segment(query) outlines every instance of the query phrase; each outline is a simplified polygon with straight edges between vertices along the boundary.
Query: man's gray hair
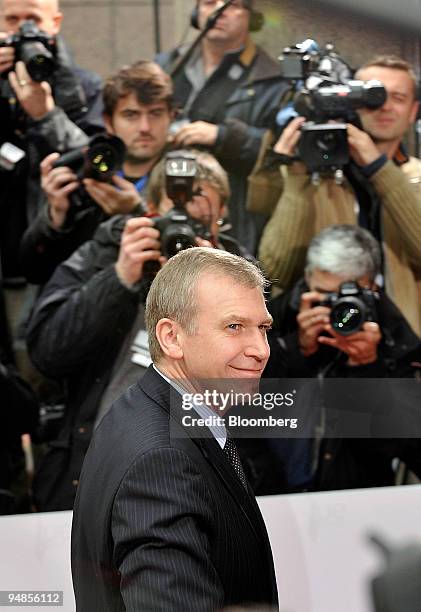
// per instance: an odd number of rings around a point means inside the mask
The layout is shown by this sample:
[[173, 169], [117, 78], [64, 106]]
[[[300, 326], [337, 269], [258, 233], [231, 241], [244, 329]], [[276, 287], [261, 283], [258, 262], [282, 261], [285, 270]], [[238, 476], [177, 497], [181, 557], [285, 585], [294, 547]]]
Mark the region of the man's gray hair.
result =
[[186, 333], [191, 334], [196, 333], [196, 318], [198, 307], [196, 296], [198, 283], [203, 274], [210, 274], [219, 277], [229, 277], [234, 283], [253, 288], [259, 288], [263, 293], [268, 284], [262, 273], [256, 265], [239, 256], [220, 250], [202, 247], [194, 247], [182, 251], [170, 259], [158, 273], [153, 281], [146, 300], [145, 320], [149, 338], [149, 347], [152, 360], [157, 363], [163, 354], [161, 347], [156, 337], [156, 327], [159, 319], [168, 318], [179, 323]]
[[313, 238], [308, 248], [305, 271], [307, 277], [316, 269], [341, 276], [350, 280], [357, 280], [365, 276], [373, 280], [380, 271], [381, 265], [381, 257], [379, 245], [375, 238], [366, 230], [356, 225], [332, 225], [323, 230]]

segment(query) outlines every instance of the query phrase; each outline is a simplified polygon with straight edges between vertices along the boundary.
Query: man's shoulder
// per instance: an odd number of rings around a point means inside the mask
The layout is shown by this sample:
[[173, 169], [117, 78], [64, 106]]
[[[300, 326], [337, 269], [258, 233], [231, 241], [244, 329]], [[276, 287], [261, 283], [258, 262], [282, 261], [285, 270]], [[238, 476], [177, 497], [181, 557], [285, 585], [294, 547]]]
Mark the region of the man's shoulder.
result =
[[126, 449], [132, 446], [138, 452], [144, 452], [152, 448], [169, 445], [170, 409], [172, 397], [172, 387], [150, 366], [143, 377], [125, 391], [114, 403], [99, 425], [94, 436], [100, 439], [108, 446], [123, 438]]
[[102, 80], [100, 76], [96, 73], [90, 70], [81, 67], [76, 64], [73, 68], [74, 73], [78, 77], [81, 84], [85, 91], [88, 95], [96, 92], [101, 91], [102, 85]]
[[252, 74], [254, 80], [273, 80], [287, 84], [284, 78], [282, 77], [279, 63], [273, 58], [261, 47], [257, 45], [256, 48], [256, 55], [253, 67]]

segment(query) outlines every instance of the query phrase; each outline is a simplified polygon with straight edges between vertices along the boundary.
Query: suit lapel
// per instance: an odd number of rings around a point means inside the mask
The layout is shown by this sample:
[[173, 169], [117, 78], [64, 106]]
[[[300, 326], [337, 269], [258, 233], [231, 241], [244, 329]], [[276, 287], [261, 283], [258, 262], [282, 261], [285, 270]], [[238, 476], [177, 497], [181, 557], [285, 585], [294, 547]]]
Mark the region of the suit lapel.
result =
[[253, 493], [250, 488], [246, 491], [224, 453], [208, 428], [198, 427], [184, 427], [182, 423], [182, 417], [186, 414], [181, 405], [181, 395], [165, 381], [151, 365], [138, 383], [151, 400], [158, 403], [169, 415], [175, 426], [174, 433], [182, 428], [184, 436], [190, 438], [200, 449], [202, 454], [213, 469], [218, 475], [234, 502], [238, 505], [248, 521], [258, 541], [264, 541], [268, 546], [268, 539], [265, 525]]

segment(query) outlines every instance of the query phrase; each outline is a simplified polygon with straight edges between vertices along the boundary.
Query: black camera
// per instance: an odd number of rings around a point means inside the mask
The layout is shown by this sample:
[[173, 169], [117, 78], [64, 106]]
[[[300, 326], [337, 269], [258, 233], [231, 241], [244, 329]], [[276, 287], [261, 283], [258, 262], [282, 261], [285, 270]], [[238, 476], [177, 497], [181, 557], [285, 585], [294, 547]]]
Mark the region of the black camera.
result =
[[331, 309], [330, 314], [330, 323], [333, 329], [339, 334], [343, 336], [351, 335], [359, 331], [366, 321], [378, 321], [377, 312], [377, 303], [379, 299], [378, 293], [369, 289], [359, 287], [357, 283], [353, 281], [349, 281], [341, 284], [338, 293], [334, 292], [328, 293], [323, 301], [319, 302], [317, 305], [327, 306]]
[[193, 188], [197, 170], [195, 155], [182, 151], [175, 151], [167, 154], [165, 163], [166, 187], [167, 197], [173, 201], [174, 207], [165, 215], [155, 220], [155, 226], [160, 232], [161, 251], [165, 257], [170, 258], [182, 250], [196, 245], [196, 236], [209, 239], [209, 232], [204, 224], [190, 216], [186, 210], [186, 204], [191, 201], [195, 194]]
[[[344, 60], [335, 52], [333, 44], [327, 44], [322, 52], [314, 41], [308, 40], [293, 47], [286, 48], [280, 58], [283, 76], [291, 80], [296, 91], [293, 97], [293, 106], [297, 114], [305, 117], [307, 121], [302, 127], [302, 134], [298, 144], [299, 157], [316, 179], [319, 172], [334, 172], [339, 183], [342, 178], [342, 168], [349, 160], [346, 123], [356, 121], [355, 110], [361, 108], [379, 109], [384, 103], [387, 96], [385, 88], [379, 80], [365, 81], [352, 80], [352, 70]], [[335, 125], [331, 120], [340, 120]]]
[[0, 42], [0, 47], [14, 47], [15, 51], [15, 61], [23, 61], [32, 80], [40, 82], [48, 79], [54, 71], [56, 67], [55, 55], [56, 51], [55, 38], [51, 36], [39, 29], [33, 20], [25, 20], [16, 34], [12, 34]]
[[105, 132], [96, 135], [91, 138], [88, 146], [71, 151], [64, 154], [52, 164], [53, 168], [64, 166], [70, 167], [77, 175], [79, 179], [86, 178], [92, 178], [98, 181], [105, 182], [109, 182], [114, 174], [121, 169], [126, 153], [126, 148], [124, 142], [118, 137]]
[[[64, 154], [52, 164], [53, 168], [64, 166], [70, 167], [75, 173], [80, 181], [84, 178], [91, 178], [101, 182], [106, 182], [110, 183], [113, 175], [120, 170], [124, 161], [126, 154], [126, 147], [123, 141], [118, 137], [104, 132], [91, 137], [89, 144], [85, 147], [70, 151]], [[82, 184], [77, 191], [71, 194], [70, 199], [73, 207], [78, 208], [84, 208], [95, 205], [86, 192]]]

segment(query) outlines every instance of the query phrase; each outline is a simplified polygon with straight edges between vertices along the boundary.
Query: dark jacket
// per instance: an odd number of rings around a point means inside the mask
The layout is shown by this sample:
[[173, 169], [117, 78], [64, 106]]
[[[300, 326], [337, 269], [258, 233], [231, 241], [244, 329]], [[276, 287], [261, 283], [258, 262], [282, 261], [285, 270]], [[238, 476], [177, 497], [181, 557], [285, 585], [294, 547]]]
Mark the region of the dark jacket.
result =
[[[185, 115], [191, 122], [201, 120], [218, 125], [218, 133], [216, 145], [210, 149], [229, 174], [231, 193], [229, 204], [229, 219], [234, 237], [239, 240], [254, 256], [267, 216], [251, 213], [246, 210], [247, 179], [257, 160], [263, 135], [268, 128], [274, 127], [276, 114], [279, 109], [282, 98], [289, 86], [281, 77], [279, 65], [250, 40], [243, 52], [227, 54], [218, 68], [214, 71], [198, 94]], [[182, 70], [174, 77], [175, 101], [183, 109], [193, 87]], [[157, 61], [168, 71], [184, 49], [177, 49], [169, 53], [158, 56]], [[235, 81], [236, 87], [232, 87], [233, 79], [227, 77], [234, 66], [242, 66], [243, 74]]]
[[[64, 424], [58, 439], [51, 443], [50, 451], [44, 459], [34, 483], [35, 502], [40, 510], [60, 510], [72, 508], [82, 463], [92, 435], [101, 398], [110, 380], [113, 367], [120, 349], [136, 319], [140, 303], [144, 301], [150, 281], [141, 281], [132, 290], [123, 286], [117, 277], [114, 266], [118, 258], [121, 235], [128, 216], [115, 216], [100, 226], [92, 240], [84, 244], [66, 261], [59, 266], [36, 303], [28, 331], [28, 347], [31, 358], [42, 373], [49, 377], [65, 381], [66, 393], [66, 408]], [[244, 254], [232, 238], [226, 240], [220, 236], [225, 248], [233, 252]]]
[[77, 612], [97, 610], [105, 612], [130, 611], [184, 611], [188, 609], [213, 612], [226, 606], [267, 605], [278, 606], [272, 554], [264, 523], [253, 495], [244, 488], [216, 440], [203, 438], [194, 428], [182, 428], [181, 398], [151, 366], [141, 381], [129, 388], [104, 418], [96, 431], [84, 464], [73, 516], [72, 539], [72, 571]]
[[18, 250], [21, 237], [27, 226], [35, 217], [43, 201], [39, 177], [39, 164], [44, 157], [54, 151], [63, 152], [85, 145], [89, 136], [103, 130], [102, 111], [101, 79], [93, 73], [78, 67], [74, 64], [62, 39], [57, 38], [57, 61], [58, 67], [51, 78], [51, 85], [56, 107], [39, 121], [30, 120], [21, 110], [16, 117], [7, 105], [10, 89], [7, 80], [1, 83], [1, 111], [3, 124], [8, 127], [2, 130], [2, 139], [13, 143], [26, 152], [26, 157], [11, 171], [1, 171], [0, 241], [4, 279], [22, 276], [18, 260]]
[[21, 441], [21, 434], [26, 433], [33, 433], [38, 423], [38, 405], [34, 394], [30, 387], [18, 374], [13, 357], [9, 330], [7, 325], [3, 293], [0, 285], [0, 392], [1, 418], [2, 426], [0, 432], [0, 514], [17, 512], [16, 501], [9, 490], [15, 479], [24, 468], [24, 459]]
[[[414, 419], [414, 427], [421, 431], [421, 411], [418, 416], [419, 392], [412, 397], [408, 393], [408, 401], [398, 393], [417, 390], [417, 384], [407, 388], [396, 379], [415, 378], [421, 364], [421, 343], [397, 308], [385, 294], [381, 293], [377, 311], [382, 337], [376, 362], [365, 366], [351, 367], [346, 366], [346, 356], [335, 349], [323, 346], [309, 358], [304, 357], [299, 348], [296, 317], [298, 313], [301, 293], [309, 289], [301, 280], [292, 291], [271, 301], [268, 305], [275, 322], [270, 336], [271, 356], [264, 374], [266, 378], [306, 379], [308, 391], [297, 391], [304, 398], [299, 413], [307, 428], [307, 439], [290, 437], [283, 439], [259, 440], [257, 457], [251, 463], [255, 473], [254, 483], [256, 494], [304, 490], [323, 490], [393, 485], [395, 478], [391, 461], [397, 456], [421, 477], [421, 442], [410, 424], [409, 417]], [[278, 487], [274, 480], [264, 483], [262, 475], [268, 470], [268, 462], [277, 466]], [[317, 443], [315, 435], [323, 416], [325, 436]], [[363, 432], [360, 438], [350, 427]], [[338, 430], [343, 431], [345, 436], [335, 435]], [[351, 387], [346, 387], [346, 380], [351, 380]], [[386, 413], [390, 406], [393, 414]]]

